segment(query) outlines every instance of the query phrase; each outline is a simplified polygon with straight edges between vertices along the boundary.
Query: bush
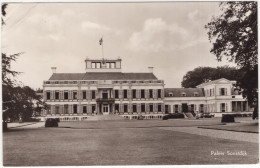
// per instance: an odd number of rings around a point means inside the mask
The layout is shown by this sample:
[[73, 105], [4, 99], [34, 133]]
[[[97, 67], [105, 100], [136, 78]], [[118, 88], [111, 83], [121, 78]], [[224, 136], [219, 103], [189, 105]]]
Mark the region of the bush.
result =
[[60, 122], [60, 118], [56, 118], [54, 119], [58, 122]]
[[184, 114], [182, 113], [172, 113], [174, 114], [170, 114], [163, 116], [162, 120], [163, 119], [164, 120], [171, 119], [184, 118], [185, 118]]
[[222, 115], [221, 123], [222, 121], [222, 123], [225, 122], [229, 122], [227, 123], [231, 122], [235, 122], [234, 115], [230, 114], [226, 114]]
[[45, 127], [58, 127], [58, 120], [55, 118], [48, 118], [45, 122]]

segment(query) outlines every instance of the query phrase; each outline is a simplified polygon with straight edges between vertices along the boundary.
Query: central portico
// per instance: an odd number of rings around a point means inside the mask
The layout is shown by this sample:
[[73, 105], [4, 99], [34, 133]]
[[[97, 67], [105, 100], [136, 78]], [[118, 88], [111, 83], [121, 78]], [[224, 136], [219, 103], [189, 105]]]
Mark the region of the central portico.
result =
[[105, 115], [110, 114], [114, 114], [114, 110], [115, 100], [113, 97], [113, 89], [109, 87], [98, 87], [98, 92], [99, 98], [96, 99], [97, 105], [97, 114], [103, 114]]

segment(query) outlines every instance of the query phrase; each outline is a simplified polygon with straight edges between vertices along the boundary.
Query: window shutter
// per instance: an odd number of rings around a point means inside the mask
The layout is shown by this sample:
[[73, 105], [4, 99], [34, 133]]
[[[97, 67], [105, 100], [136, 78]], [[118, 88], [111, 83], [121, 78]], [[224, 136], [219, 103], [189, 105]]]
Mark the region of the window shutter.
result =
[[99, 90], [95, 90], [95, 99], [99, 98], [98, 91]]
[[157, 90], [155, 89], [153, 89], [153, 98], [156, 99], [157, 97]]
[[221, 88], [219, 88], [219, 95], [221, 95]]
[[149, 90], [147, 89], [145, 89], [145, 98], [148, 99], [149, 97]]
[[59, 105], [59, 113], [62, 114], [63, 114], [63, 105]]
[[140, 113], [141, 111], [141, 104], [139, 103], [137, 103], [137, 112]]
[[147, 103], [145, 103], [145, 112], [149, 112], [149, 104]]
[[119, 90], [119, 97], [120, 99], [123, 98], [123, 90]]
[[225, 112], [228, 112], [228, 105], [229, 104], [225, 103]]
[[168, 105], [168, 112], [171, 113], [171, 105]]
[[225, 88], [225, 95], [227, 95], [227, 88]]
[[54, 92], [53, 94], [54, 91], [50, 91], [50, 99], [53, 100], [54, 98], [54, 94], [53, 96]]
[[43, 100], [46, 101], [47, 99], [47, 92], [45, 90], [43, 93]]
[[220, 103], [220, 112], [222, 112], [222, 103]]
[[154, 103], [154, 112], [158, 112], [158, 103]]
[[161, 99], [164, 99], [164, 89], [161, 89]]
[[127, 91], [127, 98], [130, 99], [131, 97], [131, 90], [129, 88]]

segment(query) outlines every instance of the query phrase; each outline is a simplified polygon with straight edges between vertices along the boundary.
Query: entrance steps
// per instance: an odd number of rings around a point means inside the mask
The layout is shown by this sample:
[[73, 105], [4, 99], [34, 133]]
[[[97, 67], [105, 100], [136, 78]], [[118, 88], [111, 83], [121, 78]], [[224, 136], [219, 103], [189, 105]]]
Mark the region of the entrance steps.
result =
[[189, 112], [188, 113], [184, 113], [184, 115], [188, 118], [194, 118], [193, 114]]
[[113, 114], [108, 114], [110, 115], [96, 115], [92, 117], [90, 117], [86, 120], [91, 120], [95, 121], [100, 120], [125, 120], [123, 116], [121, 116]]

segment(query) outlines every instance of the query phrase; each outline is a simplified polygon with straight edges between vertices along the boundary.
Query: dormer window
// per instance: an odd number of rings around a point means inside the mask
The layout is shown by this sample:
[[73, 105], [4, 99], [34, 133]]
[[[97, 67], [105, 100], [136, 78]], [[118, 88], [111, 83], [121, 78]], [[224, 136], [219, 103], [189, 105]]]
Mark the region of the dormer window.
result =
[[194, 97], [198, 97], [199, 96], [198, 92], [194, 92]]
[[173, 93], [171, 92], [169, 92], [168, 95], [169, 97], [173, 97]]
[[181, 95], [182, 97], [186, 97], [186, 93], [184, 92], [182, 92]]

